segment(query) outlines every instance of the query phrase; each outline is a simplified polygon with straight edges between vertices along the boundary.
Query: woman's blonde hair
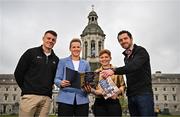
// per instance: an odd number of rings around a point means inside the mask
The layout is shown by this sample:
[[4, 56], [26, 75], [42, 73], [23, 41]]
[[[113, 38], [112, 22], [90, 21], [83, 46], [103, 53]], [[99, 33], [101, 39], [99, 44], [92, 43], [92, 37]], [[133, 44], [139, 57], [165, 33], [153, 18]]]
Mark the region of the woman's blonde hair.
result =
[[71, 48], [71, 44], [74, 42], [79, 42], [81, 46], [81, 40], [78, 38], [73, 38], [70, 42], [69, 48]]

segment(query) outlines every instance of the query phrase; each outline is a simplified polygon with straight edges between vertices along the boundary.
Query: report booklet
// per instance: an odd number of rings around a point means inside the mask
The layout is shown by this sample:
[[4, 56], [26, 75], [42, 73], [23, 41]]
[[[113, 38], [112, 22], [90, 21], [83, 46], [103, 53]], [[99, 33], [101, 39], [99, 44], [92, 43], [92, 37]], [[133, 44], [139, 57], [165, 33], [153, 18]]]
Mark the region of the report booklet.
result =
[[104, 98], [106, 99], [114, 95], [115, 94], [117, 94], [119, 90], [115, 83], [112, 81], [111, 77], [109, 77], [105, 79], [101, 79], [99, 82], [99, 83], [101, 87], [105, 93]]
[[91, 87], [95, 88], [98, 83], [99, 75], [99, 73], [97, 72], [86, 72], [82, 73], [74, 70], [67, 67], [66, 68], [66, 80], [70, 81], [71, 86], [69, 86], [75, 88], [79, 88], [79, 89], [83, 87], [83, 86], [88, 84], [92, 86]]

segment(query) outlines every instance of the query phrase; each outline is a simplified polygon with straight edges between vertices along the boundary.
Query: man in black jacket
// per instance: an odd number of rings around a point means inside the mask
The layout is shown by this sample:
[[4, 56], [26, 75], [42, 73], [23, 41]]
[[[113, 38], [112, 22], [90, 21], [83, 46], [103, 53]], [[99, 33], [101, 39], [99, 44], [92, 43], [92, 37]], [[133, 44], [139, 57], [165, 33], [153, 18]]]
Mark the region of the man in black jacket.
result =
[[37, 116], [44, 117], [48, 117], [51, 101], [53, 83], [57, 66], [59, 59], [55, 54], [52, 49], [56, 42], [57, 36], [56, 32], [52, 31], [53, 30], [49, 30], [45, 32], [45, 33], [42, 40], [43, 40], [43, 44], [39, 47], [32, 48], [27, 50], [21, 57], [18, 63], [14, 73], [15, 78], [18, 84], [22, 91], [21, 96], [19, 111], [19, 117], [32, 117]]
[[127, 82], [127, 87], [128, 105], [129, 111], [131, 116], [154, 116], [154, 106], [153, 95], [151, 79], [151, 75], [150, 60], [149, 55], [145, 48], [138, 46], [135, 44], [133, 44], [133, 39], [131, 33], [127, 31], [123, 30], [124, 31], [119, 32], [117, 37], [120, 44], [125, 50], [123, 53], [125, 56], [124, 60], [125, 64], [125, 66], [116, 68], [111, 70], [106, 70], [102, 71], [102, 76], [105, 78], [114, 74], [118, 74], [121, 75], [126, 74]]

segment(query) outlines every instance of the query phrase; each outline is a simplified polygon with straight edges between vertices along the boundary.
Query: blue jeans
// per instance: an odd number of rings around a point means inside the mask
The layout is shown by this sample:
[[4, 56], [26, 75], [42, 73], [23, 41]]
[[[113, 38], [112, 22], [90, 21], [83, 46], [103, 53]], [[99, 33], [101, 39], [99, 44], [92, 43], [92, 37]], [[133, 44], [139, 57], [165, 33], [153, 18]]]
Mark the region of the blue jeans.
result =
[[154, 111], [154, 105], [153, 94], [147, 93], [143, 94], [134, 96], [129, 96], [128, 99], [128, 105], [129, 111], [131, 116], [155, 116]]

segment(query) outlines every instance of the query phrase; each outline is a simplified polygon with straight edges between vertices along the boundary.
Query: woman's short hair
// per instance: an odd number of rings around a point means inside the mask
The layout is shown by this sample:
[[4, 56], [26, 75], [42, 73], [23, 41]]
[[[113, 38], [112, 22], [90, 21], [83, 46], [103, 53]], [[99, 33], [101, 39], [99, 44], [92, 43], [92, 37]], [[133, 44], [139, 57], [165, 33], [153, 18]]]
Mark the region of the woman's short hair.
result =
[[104, 49], [99, 52], [99, 57], [104, 54], [106, 53], [107, 54], [111, 57], [111, 53], [108, 49]]

